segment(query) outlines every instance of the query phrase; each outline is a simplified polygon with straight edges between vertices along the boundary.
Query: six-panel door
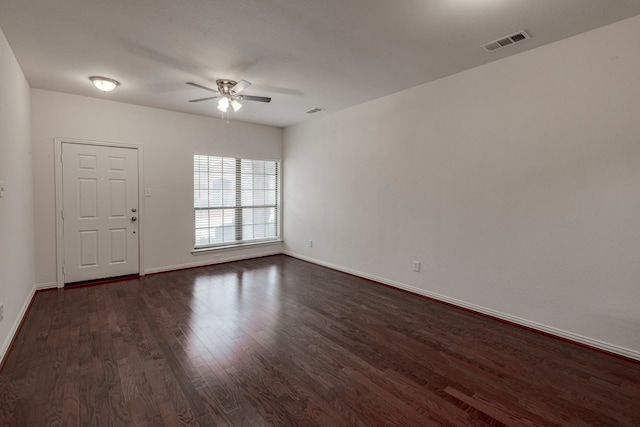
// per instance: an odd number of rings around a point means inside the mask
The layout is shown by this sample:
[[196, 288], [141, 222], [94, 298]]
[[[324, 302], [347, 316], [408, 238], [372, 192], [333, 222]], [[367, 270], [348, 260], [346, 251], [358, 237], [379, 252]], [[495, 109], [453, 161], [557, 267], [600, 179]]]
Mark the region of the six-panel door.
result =
[[64, 282], [69, 283], [139, 273], [138, 255], [138, 154], [136, 149], [72, 143], [62, 143], [64, 256]]

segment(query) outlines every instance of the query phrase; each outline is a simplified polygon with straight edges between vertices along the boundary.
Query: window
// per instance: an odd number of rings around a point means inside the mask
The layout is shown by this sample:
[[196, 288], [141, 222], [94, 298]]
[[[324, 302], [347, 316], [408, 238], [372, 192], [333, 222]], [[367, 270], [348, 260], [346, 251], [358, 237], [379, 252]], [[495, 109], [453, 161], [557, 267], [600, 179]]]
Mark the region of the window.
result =
[[202, 248], [235, 245], [252, 242], [279, 240], [279, 165], [277, 161], [255, 160], [199, 155], [194, 155], [194, 204], [195, 226], [195, 249]]

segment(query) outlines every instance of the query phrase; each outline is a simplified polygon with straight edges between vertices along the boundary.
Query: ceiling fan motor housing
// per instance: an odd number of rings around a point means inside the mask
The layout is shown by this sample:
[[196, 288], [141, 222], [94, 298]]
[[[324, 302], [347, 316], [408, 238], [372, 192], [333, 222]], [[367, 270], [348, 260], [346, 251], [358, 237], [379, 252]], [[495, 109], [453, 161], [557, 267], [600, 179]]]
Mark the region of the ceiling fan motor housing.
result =
[[228, 96], [233, 95], [231, 92], [231, 88], [232, 88], [238, 83], [232, 80], [218, 79], [216, 82], [218, 87], [218, 91], [222, 94]]

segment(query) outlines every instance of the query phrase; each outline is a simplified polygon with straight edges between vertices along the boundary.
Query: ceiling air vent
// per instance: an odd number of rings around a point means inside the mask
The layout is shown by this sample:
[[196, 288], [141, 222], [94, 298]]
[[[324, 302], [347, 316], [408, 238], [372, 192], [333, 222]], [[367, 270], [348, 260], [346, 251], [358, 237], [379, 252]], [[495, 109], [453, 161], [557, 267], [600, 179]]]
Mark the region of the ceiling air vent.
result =
[[513, 44], [530, 38], [530, 36], [527, 32], [523, 30], [505, 37], [493, 41], [483, 45], [482, 46], [485, 50], [490, 51], [494, 51]]
[[313, 114], [322, 111], [324, 111], [324, 109], [319, 107], [317, 107], [305, 112], [308, 114]]

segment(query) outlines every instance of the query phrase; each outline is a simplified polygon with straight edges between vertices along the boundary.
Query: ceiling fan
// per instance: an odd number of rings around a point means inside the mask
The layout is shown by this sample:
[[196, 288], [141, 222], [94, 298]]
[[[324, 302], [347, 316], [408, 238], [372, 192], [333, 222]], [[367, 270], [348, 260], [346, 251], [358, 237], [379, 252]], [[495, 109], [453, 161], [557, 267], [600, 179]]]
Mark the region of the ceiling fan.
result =
[[216, 80], [217, 90], [192, 82], [186, 82], [186, 84], [215, 93], [215, 96], [208, 97], [190, 100], [189, 102], [200, 102], [215, 99], [219, 99], [217, 108], [221, 111], [226, 113], [230, 105], [234, 111], [238, 111], [243, 105], [239, 102], [244, 100], [249, 101], [253, 101], [269, 103], [272, 98], [240, 94], [252, 84], [250, 82], [243, 80], [238, 82], [231, 80], [219, 79]]

